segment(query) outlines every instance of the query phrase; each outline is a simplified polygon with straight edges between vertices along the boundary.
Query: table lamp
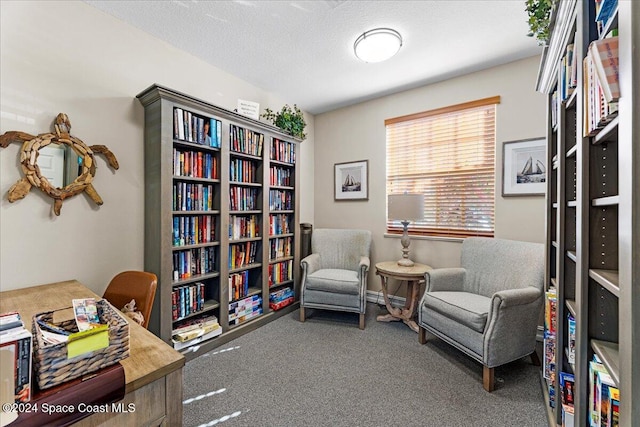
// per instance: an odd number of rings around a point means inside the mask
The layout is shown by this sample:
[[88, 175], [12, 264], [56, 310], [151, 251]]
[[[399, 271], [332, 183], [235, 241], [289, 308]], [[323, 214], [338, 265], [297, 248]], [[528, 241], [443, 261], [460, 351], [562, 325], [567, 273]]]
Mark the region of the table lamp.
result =
[[403, 254], [401, 259], [396, 263], [401, 266], [411, 267], [415, 264], [409, 257], [409, 251], [410, 239], [408, 233], [408, 226], [410, 221], [421, 220], [424, 218], [424, 194], [405, 194], [388, 195], [388, 219], [393, 220], [400, 220], [403, 227], [403, 232], [401, 240]]

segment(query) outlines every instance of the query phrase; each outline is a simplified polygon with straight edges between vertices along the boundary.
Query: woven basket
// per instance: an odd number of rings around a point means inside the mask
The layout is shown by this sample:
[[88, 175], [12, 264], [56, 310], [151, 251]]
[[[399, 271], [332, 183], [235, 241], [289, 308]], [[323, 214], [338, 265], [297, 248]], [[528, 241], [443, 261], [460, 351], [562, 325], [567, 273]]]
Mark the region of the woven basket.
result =
[[[108, 333], [109, 337], [109, 343], [108, 347], [83, 354], [69, 359], [68, 356], [66, 343], [50, 344], [43, 341], [39, 325], [36, 320], [40, 319], [53, 323], [54, 311], [34, 315], [32, 327], [34, 339], [34, 374], [37, 379], [40, 389], [46, 389], [93, 372], [116, 363], [129, 356], [129, 325], [126, 319], [104, 299], [96, 302], [100, 323], [109, 325]], [[55, 324], [70, 332], [78, 332], [75, 318]], [[69, 310], [64, 309], [56, 311]]]

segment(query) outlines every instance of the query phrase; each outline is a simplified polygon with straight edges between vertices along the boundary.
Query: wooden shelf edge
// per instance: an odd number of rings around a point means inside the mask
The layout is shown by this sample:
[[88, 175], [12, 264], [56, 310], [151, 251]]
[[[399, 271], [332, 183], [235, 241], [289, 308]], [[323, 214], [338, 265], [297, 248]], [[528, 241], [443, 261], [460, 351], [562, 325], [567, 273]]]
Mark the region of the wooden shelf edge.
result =
[[565, 299], [565, 304], [567, 307], [569, 311], [573, 316], [575, 319], [577, 316], [576, 305], [576, 301], [571, 299], [567, 299], [566, 301]]
[[572, 147], [566, 152], [566, 156], [567, 158], [571, 157], [575, 157], [576, 156], [577, 148], [577, 144]]
[[566, 255], [567, 255], [568, 258], [575, 262], [577, 261], [577, 256], [575, 251], [567, 251]]
[[614, 136], [618, 129], [619, 120], [619, 116], [616, 116], [594, 136], [593, 140], [593, 144], [598, 144], [606, 142], [612, 140], [608, 138], [610, 138]]
[[619, 203], [619, 195], [614, 195], [616, 196], [612, 196], [597, 198], [592, 199], [591, 203], [593, 207], [602, 206], [617, 206]]
[[555, 413], [554, 415], [554, 410], [549, 404], [549, 394], [547, 386], [547, 381], [544, 377], [542, 372], [540, 372], [540, 385], [541, 385], [544, 402], [543, 402], [546, 409], [547, 419], [550, 427], [557, 427], [558, 425], [554, 419]]
[[607, 370], [618, 388], [620, 383], [619, 360], [619, 344], [605, 341], [595, 340], [591, 340], [591, 347], [598, 356]]
[[618, 270], [591, 269], [590, 269], [589, 272], [589, 277], [605, 288], [617, 297], [619, 297], [620, 290], [619, 283], [619, 275]]

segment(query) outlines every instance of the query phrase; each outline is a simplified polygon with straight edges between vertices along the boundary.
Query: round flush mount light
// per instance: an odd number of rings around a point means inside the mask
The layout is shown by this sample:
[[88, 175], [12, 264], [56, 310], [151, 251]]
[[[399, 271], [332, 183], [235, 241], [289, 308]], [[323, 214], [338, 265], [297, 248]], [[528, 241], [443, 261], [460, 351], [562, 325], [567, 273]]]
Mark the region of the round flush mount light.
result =
[[354, 44], [354, 50], [356, 57], [367, 63], [380, 62], [389, 59], [397, 53], [402, 45], [402, 36], [396, 31], [389, 28], [377, 28], [365, 32], [358, 37]]

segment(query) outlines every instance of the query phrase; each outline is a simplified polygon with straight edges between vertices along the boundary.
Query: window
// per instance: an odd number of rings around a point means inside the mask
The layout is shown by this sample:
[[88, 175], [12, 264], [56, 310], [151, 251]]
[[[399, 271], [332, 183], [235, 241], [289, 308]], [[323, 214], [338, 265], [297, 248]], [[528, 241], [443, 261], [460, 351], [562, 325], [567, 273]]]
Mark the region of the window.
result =
[[[425, 195], [424, 220], [410, 223], [409, 231], [414, 234], [457, 237], [476, 236], [494, 236], [495, 175], [495, 109], [501, 98], [494, 97], [386, 120], [387, 167], [386, 194], [421, 193]], [[387, 232], [398, 233], [402, 231], [401, 222], [387, 220]]]

